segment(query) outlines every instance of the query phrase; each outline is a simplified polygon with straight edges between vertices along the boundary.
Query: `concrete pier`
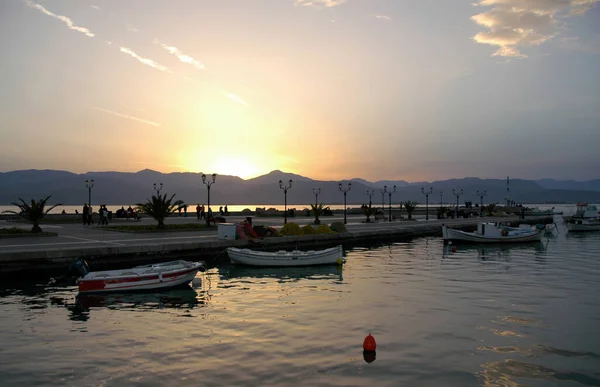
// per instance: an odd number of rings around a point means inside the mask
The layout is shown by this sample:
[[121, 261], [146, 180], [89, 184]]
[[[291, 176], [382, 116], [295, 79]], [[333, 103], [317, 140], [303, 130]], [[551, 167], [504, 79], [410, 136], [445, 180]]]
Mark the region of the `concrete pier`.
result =
[[[93, 270], [131, 266], [174, 258], [205, 261], [210, 264], [229, 261], [224, 249], [228, 247], [247, 247], [259, 250], [271, 250], [324, 247], [340, 244], [354, 244], [406, 240], [423, 236], [441, 236], [441, 227], [443, 223], [455, 228], [474, 229], [481, 218], [382, 222], [364, 224], [365, 216], [349, 215], [346, 233], [265, 238], [260, 240], [225, 240], [217, 238], [217, 230], [199, 231], [132, 233], [109, 231], [97, 226], [88, 227], [78, 224], [58, 224], [42, 225], [44, 230], [58, 233], [57, 237], [0, 238], [0, 276], [21, 276], [32, 274], [52, 275], [64, 272], [70, 264], [80, 258], [87, 259]], [[520, 220], [515, 216], [497, 218], [482, 218], [486, 221], [505, 221], [513, 223], [552, 223], [552, 217]], [[283, 218], [253, 218], [253, 225], [273, 226], [278, 229], [283, 225]], [[193, 217], [175, 217], [168, 218], [167, 223], [189, 223], [204, 222]], [[312, 223], [313, 217], [297, 217], [287, 220], [303, 225]], [[329, 224], [343, 221], [343, 216], [323, 217], [321, 222]], [[0, 222], [0, 226], [31, 227], [25, 224]], [[233, 223], [243, 221], [245, 216], [233, 216], [226, 220]], [[143, 218], [142, 223], [154, 224], [154, 219]]]

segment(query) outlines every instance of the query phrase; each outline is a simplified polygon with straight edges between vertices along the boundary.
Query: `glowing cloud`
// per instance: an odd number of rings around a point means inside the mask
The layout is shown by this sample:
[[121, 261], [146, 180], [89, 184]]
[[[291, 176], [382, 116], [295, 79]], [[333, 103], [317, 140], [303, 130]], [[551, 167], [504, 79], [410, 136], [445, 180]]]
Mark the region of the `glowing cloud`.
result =
[[164, 72], [173, 73], [170, 69], [165, 66], [161, 65], [157, 63], [151, 59], [142, 57], [130, 49], [125, 47], [120, 47], [120, 51], [129, 55], [136, 59], [142, 63], [159, 70]]
[[386, 20], [389, 21], [393, 19], [389, 16], [380, 14], [376, 14], [372, 16], [374, 17], [374, 18], [382, 20]]
[[241, 104], [245, 106], [250, 107], [250, 105], [240, 97], [234, 94], [224, 90], [220, 90], [221, 94], [225, 96], [231, 100], [237, 103]]
[[169, 46], [159, 42], [156, 38], [154, 43], [159, 45], [173, 55], [174, 55], [182, 62], [190, 64], [197, 68], [197, 69], [204, 70], [205, 66], [199, 61], [190, 56], [183, 53], [176, 47], [172, 46]]
[[57, 19], [65, 23], [68, 28], [72, 30], [80, 32], [84, 34], [89, 37], [94, 37], [95, 35], [94, 33], [90, 32], [90, 30], [86, 28], [82, 27], [75, 26], [70, 18], [62, 15], [55, 14], [44, 7], [29, 0], [25, 0], [25, 3], [30, 7], [38, 10], [47, 15]]
[[562, 25], [560, 19], [575, 15], [581, 15], [594, 6], [599, 0], [481, 0], [473, 5], [478, 6], [494, 7], [489, 11], [472, 16], [474, 22], [490, 30], [476, 34], [473, 38], [477, 43], [486, 44], [499, 47], [493, 56], [523, 58], [527, 56], [520, 52], [520, 47], [535, 46], [540, 45], [552, 39], [560, 34]]
[[295, 0], [295, 5], [298, 6], [302, 6], [322, 8], [322, 7], [329, 8], [333, 7], [338, 6], [345, 3], [347, 1], [345, 0]]
[[89, 106], [89, 108], [100, 111], [119, 117], [143, 123], [149, 125], [157, 127], [161, 127], [161, 124], [151, 121], [140, 118], [133, 116], [123, 114], [109, 110], [97, 107]]
[[100, 10], [100, 7], [95, 5], [90, 5], [91, 8], [98, 10]]

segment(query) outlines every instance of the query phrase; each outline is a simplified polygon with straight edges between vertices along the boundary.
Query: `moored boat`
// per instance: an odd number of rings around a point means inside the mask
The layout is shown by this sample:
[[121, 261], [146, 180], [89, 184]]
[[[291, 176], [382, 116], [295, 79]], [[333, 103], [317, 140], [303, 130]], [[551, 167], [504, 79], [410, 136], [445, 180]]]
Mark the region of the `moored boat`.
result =
[[341, 264], [345, 262], [343, 255], [343, 250], [341, 244], [339, 246], [322, 250], [312, 250], [304, 251], [298, 250], [288, 251], [282, 250], [275, 252], [256, 251], [248, 249], [240, 249], [231, 247], [226, 250], [232, 263], [254, 266], [273, 267], [282, 267], [322, 265]]
[[600, 230], [600, 213], [596, 205], [593, 205], [585, 203], [577, 203], [576, 213], [571, 217], [564, 221], [569, 232], [592, 231]]
[[77, 262], [77, 269], [82, 276], [78, 280], [79, 293], [99, 293], [121, 291], [148, 290], [169, 288], [190, 283], [195, 277], [198, 271], [204, 271], [205, 267], [203, 262], [191, 262], [182, 260], [138, 266], [128, 269], [90, 272], [86, 262], [82, 260]]
[[483, 222], [478, 224], [476, 231], [470, 232], [449, 228], [445, 225], [442, 225], [442, 231], [444, 242], [475, 243], [510, 243], [537, 242], [541, 240], [545, 232], [545, 225], [518, 227], [519, 228], [505, 226], [500, 223]]

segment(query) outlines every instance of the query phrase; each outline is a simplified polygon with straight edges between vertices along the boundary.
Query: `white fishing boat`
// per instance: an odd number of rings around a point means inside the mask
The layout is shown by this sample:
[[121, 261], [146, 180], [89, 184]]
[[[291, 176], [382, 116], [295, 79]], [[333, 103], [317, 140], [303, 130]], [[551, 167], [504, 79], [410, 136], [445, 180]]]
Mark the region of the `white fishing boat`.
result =
[[576, 213], [571, 217], [564, 221], [569, 232], [590, 231], [595, 231], [600, 230], [600, 213], [596, 205], [592, 205], [585, 203], [577, 203]]
[[131, 269], [89, 272], [86, 261], [80, 260], [75, 265], [75, 269], [79, 272], [81, 276], [78, 281], [79, 293], [102, 293], [106, 292], [161, 289], [173, 287], [190, 283], [195, 277], [198, 271], [204, 271], [205, 267], [203, 262], [191, 262], [182, 260], [138, 266]]
[[322, 250], [312, 250], [304, 251], [298, 250], [288, 251], [282, 250], [275, 252], [256, 251], [248, 249], [242, 249], [230, 247], [226, 250], [232, 263], [254, 266], [273, 267], [309, 266], [318, 265], [342, 264], [346, 261], [343, 257], [343, 250], [341, 244], [339, 246]]
[[544, 225], [533, 226], [523, 225], [517, 228], [505, 226], [500, 223], [483, 222], [478, 224], [476, 231], [470, 232], [449, 228], [445, 225], [442, 225], [442, 231], [444, 242], [479, 243], [509, 243], [536, 242], [541, 240], [545, 233], [545, 229]]

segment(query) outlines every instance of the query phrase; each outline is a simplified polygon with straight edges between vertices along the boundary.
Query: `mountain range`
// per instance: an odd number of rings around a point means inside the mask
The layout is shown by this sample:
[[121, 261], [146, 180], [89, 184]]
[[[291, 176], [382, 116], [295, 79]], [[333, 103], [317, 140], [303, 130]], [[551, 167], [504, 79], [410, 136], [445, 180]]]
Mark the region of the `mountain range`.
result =
[[[203, 184], [200, 173], [163, 173], [147, 169], [135, 173], [121, 172], [91, 172], [80, 174], [57, 170], [23, 170], [0, 173], [0, 205], [6, 205], [16, 201], [18, 197], [28, 200], [52, 195], [50, 202], [68, 205], [77, 205], [88, 201], [88, 191], [85, 180], [94, 180], [92, 191], [92, 203], [116, 204], [125, 205], [142, 202], [154, 194], [153, 184], [164, 184], [161, 193], [176, 194], [176, 198], [190, 204], [207, 202], [207, 186]], [[287, 194], [287, 203], [291, 205], [313, 203], [317, 201], [312, 189], [322, 189], [317, 200], [327, 204], [343, 204], [343, 195], [338, 186], [340, 181], [321, 181], [298, 175], [275, 170], [265, 175], [246, 180], [234, 176], [218, 175], [210, 190], [211, 205], [236, 204], [284, 204], [284, 192], [279, 187], [279, 179], [286, 183], [291, 179], [293, 183]], [[433, 192], [429, 197], [429, 203], [456, 203], [457, 199], [453, 192], [463, 190], [463, 194], [459, 196], [459, 202], [470, 201], [477, 203], [481, 200], [476, 191], [486, 192], [483, 202], [504, 202], [507, 195], [505, 179], [483, 179], [468, 177], [460, 179], [453, 179], [430, 182], [413, 182], [387, 180], [372, 182], [359, 178], [341, 181], [345, 188], [351, 182], [352, 188], [347, 194], [347, 203], [355, 205], [369, 202], [368, 193], [373, 192], [371, 199], [375, 205], [382, 203], [382, 197], [387, 205], [390, 195], [382, 192], [383, 188], [396, 186], [396, 191], [392, 196], [392, 203], [413, 199], [423, 204], [426, 199], [420, 188], [433, 188]], [[572, 203], [580, 201], [600, 203], [600, 179], [582, 182], [547, 179], [535, 180], [511, 179], [509, 197], [519, 203]]]

